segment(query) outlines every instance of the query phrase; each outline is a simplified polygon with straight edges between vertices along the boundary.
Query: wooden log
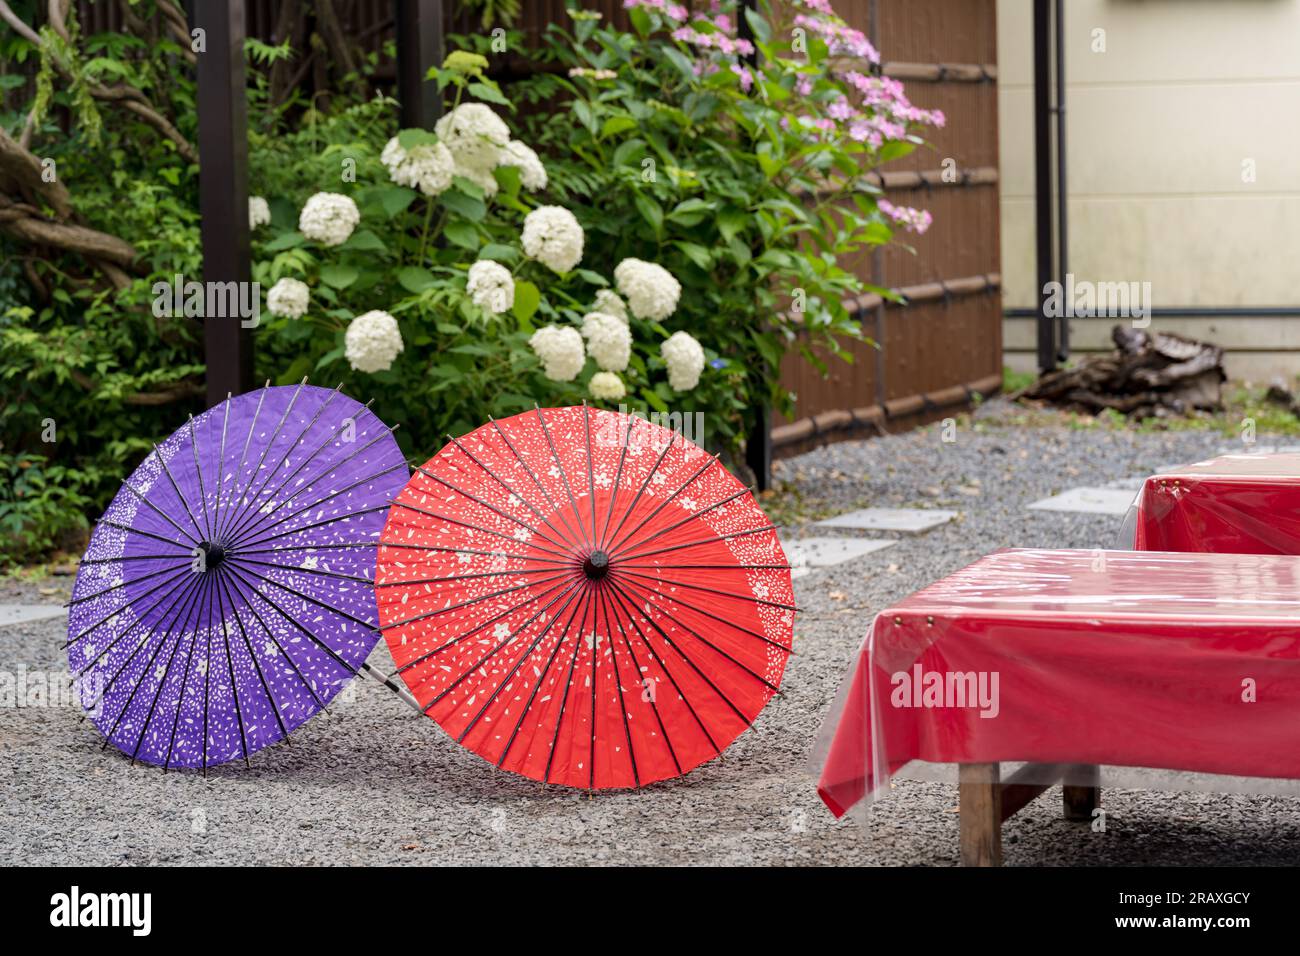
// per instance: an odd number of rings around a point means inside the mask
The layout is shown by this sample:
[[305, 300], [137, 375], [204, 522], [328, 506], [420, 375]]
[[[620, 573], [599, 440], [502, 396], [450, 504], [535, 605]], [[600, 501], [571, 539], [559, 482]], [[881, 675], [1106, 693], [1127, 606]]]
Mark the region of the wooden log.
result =
[[999, 765], [995, 763], [961, 764], [959, 770], [959, 806], [960, 858], [962, 866], [1000, 866], [1002, 862], [1001, 829], [1002, 817], [1002, 790], [999, 780]]
[[1064, 815], [1067, 820], [1079, 822], [1091, 822], [1093, 813], [1101, 804], [1101, 791], [1099, 786], [1100, 768], [1094, 765], [1075, 765], [1066, 772], [1066, 779], [1076, 782], [1063, 785], [1063, 803]]
[[1153, 333], [1118, 324], [1111, 331], [1117, 349], [1112, 353], [1089, 356], [1073, 367], [1046, 372], [1036, 382], [1013, 397], [1051, 403], [1093, 415], [1108, 409], [1136, 418], [1186, 414], [1195, 409], [1217, 410], [1222, 407], [1221, 385], [1225, 380], [1222, 347], [1168, 333]]

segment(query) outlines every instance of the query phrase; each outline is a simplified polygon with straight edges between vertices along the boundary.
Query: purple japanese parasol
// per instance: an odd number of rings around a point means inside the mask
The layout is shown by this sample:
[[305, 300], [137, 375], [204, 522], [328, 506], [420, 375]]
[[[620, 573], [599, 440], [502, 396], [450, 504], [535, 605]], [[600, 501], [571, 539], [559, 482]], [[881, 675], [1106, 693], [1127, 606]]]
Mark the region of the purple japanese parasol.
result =
[[70, 605], [68, 657], [83, 708], [109, 742], [135, 759], [167, 767], [205, 768], [248, 755], [285, 737], [326, 705], [364, 663], [379, 637], [373, 581], [377, 544], [392, 497], [407, 483], [408, 467], [389, 429], [369, 410], [341, 393], [305, 384], [269, 388], [230, 398], [192, 420], [151, 452], [120, 490], [95, 528], [77, 576]]

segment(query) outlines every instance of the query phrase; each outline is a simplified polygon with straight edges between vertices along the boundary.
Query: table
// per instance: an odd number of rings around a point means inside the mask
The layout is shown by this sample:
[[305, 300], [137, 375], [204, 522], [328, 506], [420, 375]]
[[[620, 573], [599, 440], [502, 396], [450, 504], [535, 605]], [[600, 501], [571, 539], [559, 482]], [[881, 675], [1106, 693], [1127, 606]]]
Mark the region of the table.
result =
[[[889, 778], [911, 760], [960, 764], [961, 850], [964, 864], [1000, 863], [1000, 824], [1053, 782], [1065, 781], [1067, 816], [1089, 819], [1098, 801], [1096, 767], [1107, 765], [1300, 780], [1300, 556], [1014, 549], [994, 552], [877, 615], [826, 729], [829, 742], [817, 789], [836, 817], [864, 798], [886, 792]], [[1010, 761], [1027, 765], [1004, 781], [998, 769]]]
[[1228, 454], [1150, 477], [1145, 482], [1137, 500], [1137, 518], [1134, 547], [1140, 550], [1175, 551], [1205, 551], [1262, 554], [1300, 554], [1300, 454]]

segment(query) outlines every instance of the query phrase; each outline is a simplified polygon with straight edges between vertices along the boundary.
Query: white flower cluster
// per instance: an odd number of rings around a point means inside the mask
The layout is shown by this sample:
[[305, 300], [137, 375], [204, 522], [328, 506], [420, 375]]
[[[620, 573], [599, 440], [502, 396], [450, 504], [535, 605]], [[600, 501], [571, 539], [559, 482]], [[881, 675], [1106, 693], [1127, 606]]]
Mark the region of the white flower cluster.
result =
[[353, 369], [369, 373], [387, 370], [404, 347], [399, 327], [395, 318], [386, 311], [372, 310], [354, 318], [345, 332], [345, 356]]
[[525, 189], [534, 192], [545, 189], [548, 183], [548, 177], [545, 167], [535, 151], [524, 143], [512, 140], [506, 144], [498, 165], [517, 167], [520, 171], [522, 184]]
[[267, 294], [267, 308], [273, 315], [296, 319], [304, 315], [308, 309], [309, 299], [309, 287], [303, 281], [290, 277], [283, 277], [274, 284]]
[[529, 340], [530, 346], [541, 361], [547, 378], [556, 381], [572, 381], [580, 372], [585, 362], [585, 356], [581, 336], [575, 328], [550, 325], [537, 330]]
[[435, 133], [453, 161], [453, 175], [463, 177], [478, 186], [490, 197], [498, 191], [498, 184], [492, 172], [498, 166], [514, 166], [520, 170], [522, 187], [530, 191], [538, 191], [546, 188], [548, 181], [546, 169], [535, 151], [525, 144], [510, 139], [509, 129], [490, 107], [480, 103], [467, 103], [459, 106], [442, 117], [435, 126]]
[[632, 342], [630, 328], [624, 320], [599, 312], [592, 312], [584, 316], [582, 323], [582, 336], [587, 342], [587, 350], [600, 368], [605, 371], [618, 372], [625, 370], [629, 362]]
[[592, 396], [599, 400], [618, 400], [626, 397], [626, 389], [620, 378], [612, 372], [602, 371], [594, 374], [589, 383], [589, 390]]
[[661, 344], [660, 353], [667, 366], [670, 387], [679, 392], [689, 391], [697, 385], [705, 363], [704, 351], [698, 341], [684, 331], [677, 331]]
[[581, 261], [584, 243], [583, 230], [571, 212], [559, 206], [539, 206], [525, 217], [521, 241], [525, 254], [560, 274], [569, 272]]
[[400, 185], [418, 189], [426, 195], [433, 196], [441, 193], [450, 187], [455, 170], [455, 163], [451, 152], [444, 143], [421, 144], [408, 151], [402, 147], [397, 137], [392, 137], [381, 153], [381, 161], [387, 168], [392, 181]]
[[514, 303], [515, 288], [512, 275], [504, 266], [492, 260], [483, 259], [475, 262], [468, 271], [467, 284], [467, 291], [472, 301], [486, 312], [493, 315], [504, 313], [511, 309]]
[[569, 68], [568, 75], [575, 78], [580, 77], [584, 77], [596, 80], [602, 80], [615, 79], [618, 75], [616, 71], [607, 69], [595, 69], [579, 67]]
[[500, 153], [510, 139], [508, 127], [489, 106], [478, 103], [463, 104], [441, 117], [435, 125], [435, 134], [451, 153], [458, 167], [471, 167], [489, 171], [498, 164]]
[[360, 220], [360, 214], [355, 202], [349, 197], [338, 193], [320, 192], [310, 197], [300, 213], [299, 230], [303, 235], [326, 246], [338, 246], [347, 240]]
[[597, 312], [616, 317], [626, 323], [628, 319], [627, 307], [623, 300], [614, 291], [607, 289], [601, 289], [597, 291], [595, 301], [590, 311]]
[[618, 289], [626, 298], [632, 313], [636, 318], [660, 321], [670, 316], [676, 309], [681, 293], [680, 283], [665, 269], [657, 264], [633, 258], [626, 258], [614, 269], [614, 277]]
[[271, 220], [271, 213], [266, 199], [260, 196], [249, 196], [249, 227], [251, 231], [262, 225], [268, 224]]

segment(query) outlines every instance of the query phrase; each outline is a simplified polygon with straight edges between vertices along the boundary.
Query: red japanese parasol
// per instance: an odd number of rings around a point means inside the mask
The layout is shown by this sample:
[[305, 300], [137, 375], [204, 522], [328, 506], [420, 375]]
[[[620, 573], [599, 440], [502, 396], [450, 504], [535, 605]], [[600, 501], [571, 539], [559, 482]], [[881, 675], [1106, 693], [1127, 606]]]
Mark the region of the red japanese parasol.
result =
[[401, 675], [425, 712], [461, 744], [496, 765], [536, 780], [592, 789], [637, 787], [685, 773], [722, 752], [754, 719], [778, 689], [792, 641], [794, 607], [789, 566], [772, 524], [747, 490], [717, 459], [677, 433], [639, 417], [582, 407], [536, 410], [488, 424], [447, 445], [416, 472], [394, 503], [379, 546], [376, 581], [381, 626]]

